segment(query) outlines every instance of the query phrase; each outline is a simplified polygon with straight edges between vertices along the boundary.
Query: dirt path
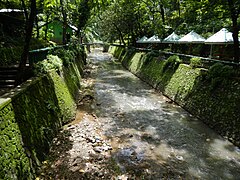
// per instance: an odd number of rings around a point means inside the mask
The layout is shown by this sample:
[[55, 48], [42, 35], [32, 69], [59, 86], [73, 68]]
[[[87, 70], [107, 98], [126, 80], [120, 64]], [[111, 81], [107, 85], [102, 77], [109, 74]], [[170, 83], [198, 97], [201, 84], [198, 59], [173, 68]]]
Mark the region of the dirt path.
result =
[[121, 67], [120, 63], [113, 60], [110, 55], [101, 53], [99, 49], [95, 49], [88, 57], [90, 63], [85, 71], [85, 78], [82, 83], [83, 87], [79, 101], [76, 119], [65, 127], [54, 140], [50, 155], [49, 160], [45, 161], [38, 179], [148, 179], [240, 179], [240, 150], [227, 141], [223, 139], [198, 120], [176, 105], [171, 103], [167, 98], [157, 93], [149, 86]]

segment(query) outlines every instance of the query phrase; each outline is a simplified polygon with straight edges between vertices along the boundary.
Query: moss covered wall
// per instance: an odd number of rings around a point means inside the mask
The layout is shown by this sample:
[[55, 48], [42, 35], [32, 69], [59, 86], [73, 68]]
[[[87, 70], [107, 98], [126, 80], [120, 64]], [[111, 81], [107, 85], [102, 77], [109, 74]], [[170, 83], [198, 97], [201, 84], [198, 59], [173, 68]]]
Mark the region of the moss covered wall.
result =
[[36, 169], [41, 163], [47, 155], [52, 139], [63, 124], [75, 117], [76, 106], [75, 99], [80, 86], [81, 73], [82, 67], [80, 69], [81, 62], [71, 63], [68, 67], [63, 68], [62, 72], [58, 73], [53, 71], [44, 76], [30, 79], [29, 81], [0, 98], [0, 179], [34, 179]]
[[0, 108], [1, 109], [0, 114], [0, 170], [0, 179], [16, 179], [20, 178], [25, 179], [31, 179], [33, 178], [32, 174], [33, 174], [30, 160], [27, 156], [27, 154], [23, 146], [21, 132], [15, 118], [15, 114], [11, 103], [11, 99], [0, 99], [1, 103]]
[[166, 60], [162, 60], [157, 57], [155, 57], [149, 53], [139, 52], [130, 49], [120, 56], [122, 56], [122, 64], [133, 73], [148, 83], [176, 102], [191, 113], [196, 116], [220, 134], [232, 141], [236, 145], [240, 146], [240, 80], [236, 78], [229, 78], [218, 83], [213, 87], [211, 80], [205, 78], [207, 71], [200, 68], [193, 68], [188, 65], [182, 64], [169, 64]]

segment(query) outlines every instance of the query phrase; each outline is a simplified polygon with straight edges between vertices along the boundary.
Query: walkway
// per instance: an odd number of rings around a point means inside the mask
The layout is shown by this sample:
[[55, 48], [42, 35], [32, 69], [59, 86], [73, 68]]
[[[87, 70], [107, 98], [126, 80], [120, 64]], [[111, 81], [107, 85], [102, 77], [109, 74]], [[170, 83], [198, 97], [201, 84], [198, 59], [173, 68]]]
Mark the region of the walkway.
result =
[[84, 80], [76, 119], [72, 123], [68, 124], [55, 140], [51, 153], [51, 157], [48, 161], [44, 162], [40, 179], [48, 178], [59, 179], [175, 179], [240, 179], [240, 150], [227, 141], [223, 139], [201, 122], [157, 92], [129, 72], [124, 69], [119, 62], [113, 60], [110, 55], [101, 53], [99, 49], [95, 49], [88, 57], [91, 62], [85, 72], [87, 76]]

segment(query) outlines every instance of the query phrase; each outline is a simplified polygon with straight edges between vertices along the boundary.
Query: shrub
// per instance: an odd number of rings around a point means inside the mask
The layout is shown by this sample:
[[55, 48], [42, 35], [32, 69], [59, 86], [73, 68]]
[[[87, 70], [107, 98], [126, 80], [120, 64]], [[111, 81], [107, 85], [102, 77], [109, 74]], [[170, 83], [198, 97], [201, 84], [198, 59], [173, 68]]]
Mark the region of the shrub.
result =
[[232, 76], [233, 76], [234, 72], [234, 71], [233, 67], [228, 65], [224, 65], [221, 63], [216, 63], [210, 67], [208, 73], [208, 78], [212, 78], [219, 77], [228, 78]]
[[[9, 66], [14, 64], [14, 65], [19, 63], [23, 50], [24, 39], [20, 37], [15, 37], [14, 39], [7, 37], [1, 37], [0, 40], [0, 55], [1, 59], [0, 62], [0, 66]], [[30, 50], [37, 49], [48, 46], [48, 43], [45, 41], [32, 38], [30, 44]]]
[[174, 69], [174, 70], [178, 68], [176, 67], [178, 67], [181, 62], [182, 64], [182, 60], [178, 57], [180, 56], [174, 55], [172, 56], [170, 56], [166, 61], [163, 67], [163, 72], [164, 72], [168, 69]]
[[52, 55], [48, 55], [46, 60], [45, 58], [44, 60], [39, 62], [34, 65], [34, 72], [36, 75], [43, 74], [44, 74], [51, 70], [60, 71], [62, 68], [62, 61], [58, 56]]
[[180, 56], [174, 55], [172, 56], [170, 56], [167, 60], [167, 61], [172, 63], [176, 62], [181, 63], [182, 62], [179, 57]]
[[0, 48], [0, 58], [1, 56], [0, 66], [6, 66], [14, 64], [19, 63], [20, 57], [21, 59], [22, 48], [20, 47], [2, 47], [4, 48]]
[[190, 65], [192, 68], [201, 67], [202, 65], [202, 63], [201, 58], [197, 57], [194, 57], [190, 59]]
[[73, 51], [64, 49], [65, 48], [62, 48], [58, 49], [52, 52], [52, 54], [57, 56], [60, 57], [61, 57], [62, 61], [64, 66], [67, 66], [74, 61], [75, 57], [75, 55]]
[[82, 54], [84, 51], [84, 50], [83, 46], [78, 43], [74, 42], [72, 42], [69, 44], [69, 48], [68, 49], [73, 52], [77, 57], [78, 54]]
[[221, 63], [216, 63], [210, 67], [208, 71], [207, 78], [207, 79], [211, 81], [211, 88], [212, 90], [216, 88], [217, 86], [221, 84], [221, 82], [226, 80], [234, 75], [234, 71], [233, 67], [228, 65], [224, 65]]
[[151, 50], [153, 51], [147, 53], [145, 57], [145, 63], [143, 64], [147, 65], [154, 57], [158, 57], [159, 56], [159, 52], [155, 50]]

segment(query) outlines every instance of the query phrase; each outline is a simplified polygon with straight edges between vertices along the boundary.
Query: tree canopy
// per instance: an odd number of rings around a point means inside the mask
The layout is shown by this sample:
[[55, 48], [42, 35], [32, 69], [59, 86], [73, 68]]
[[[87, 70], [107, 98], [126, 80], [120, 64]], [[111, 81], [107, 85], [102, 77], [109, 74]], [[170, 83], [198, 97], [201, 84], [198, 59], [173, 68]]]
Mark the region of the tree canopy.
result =
[[[198, 1], [192, 0], [36, 0], [36, 16], [34, 24], [34, 34], [39, 38], [47, 39], [50, 33], [47, 28], [39, 27], [37, 21], [42, 21], [46, 24], [55, 19], [62, 20], [64, 30], [69, 23], [77, 28], [75, 36], [80, 36], [84, 33], [86, 37], [111, 42], [118, 40], [122, 43], [134, 44], [137, 39], [145, 35], [149, 37], [153, 35], [158, 35], [158, 37], [163, 38], [174, 32], [181, 34], [185, 34], [193, 30], [202, 35], [208, 37], [213, 33], [224, 27], [233, 32], [236, 53], [239, 45], [238, 36], [240, 25], [240, 0], [202, 0]], [[34, 0], [2, 0], [0, 3], [0, 8], [16, 8], [23, 9], [25, 13], [26, 21], [28, 21], [28, 17], [30, 13], [31, 5]], [[63, 42], [66, 43], [66, 31], [63, 31]]]

